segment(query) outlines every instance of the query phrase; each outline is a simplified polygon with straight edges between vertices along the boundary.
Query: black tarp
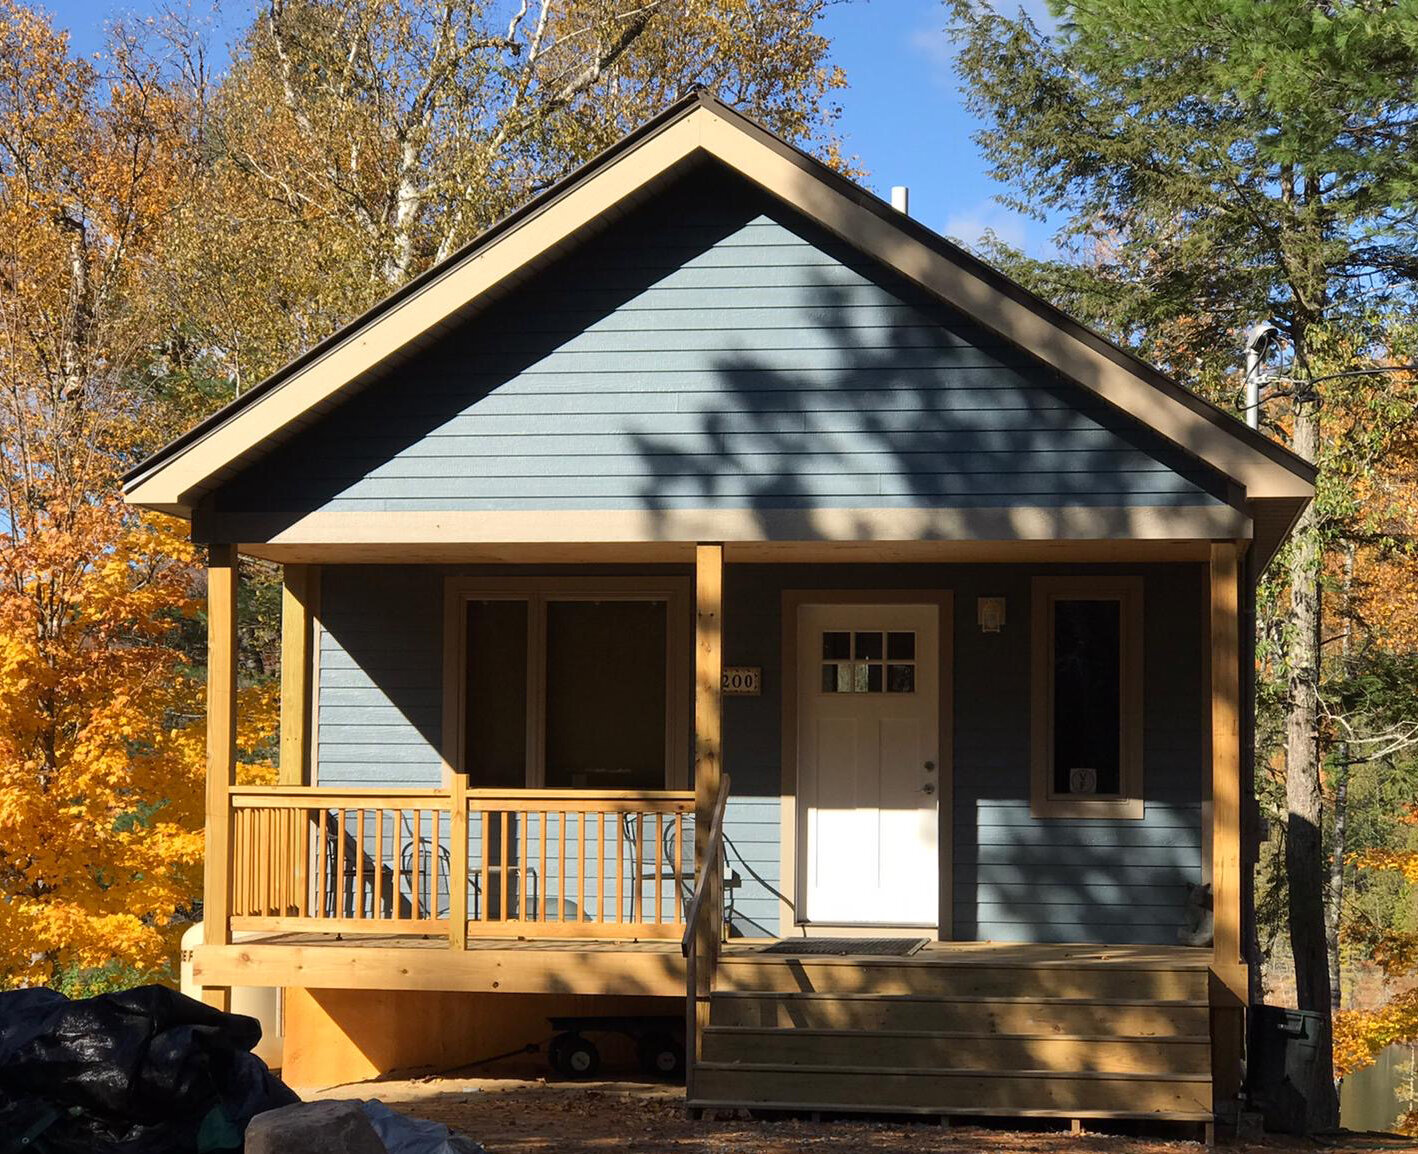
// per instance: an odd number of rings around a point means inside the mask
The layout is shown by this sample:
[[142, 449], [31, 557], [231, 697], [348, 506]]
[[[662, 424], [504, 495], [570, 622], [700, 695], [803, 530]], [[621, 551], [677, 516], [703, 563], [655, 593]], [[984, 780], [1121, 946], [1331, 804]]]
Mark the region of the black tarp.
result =
[[251, 1017], [224, 1013], [162, 986], [147, 986], [75, 1001], [47, 988], [0, 992], [0, 1150], [44, 1154], [184, 1154], [240, 1148], [246, 1125], [254, 1114], [299, 1100], [251, 1051], [262, 1035], [259, 1023]]

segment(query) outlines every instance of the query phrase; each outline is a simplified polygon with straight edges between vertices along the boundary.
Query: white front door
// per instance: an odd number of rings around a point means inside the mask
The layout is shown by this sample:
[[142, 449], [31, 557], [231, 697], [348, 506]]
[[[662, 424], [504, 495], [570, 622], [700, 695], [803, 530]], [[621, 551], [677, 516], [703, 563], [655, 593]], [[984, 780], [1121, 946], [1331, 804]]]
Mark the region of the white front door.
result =
[[938, 806], [940, 796], [938, 607], [930, 604], [807, 604], [799, 607], [798, 632], [799, 918], [814, 923], [936, 927], [939, 915]]

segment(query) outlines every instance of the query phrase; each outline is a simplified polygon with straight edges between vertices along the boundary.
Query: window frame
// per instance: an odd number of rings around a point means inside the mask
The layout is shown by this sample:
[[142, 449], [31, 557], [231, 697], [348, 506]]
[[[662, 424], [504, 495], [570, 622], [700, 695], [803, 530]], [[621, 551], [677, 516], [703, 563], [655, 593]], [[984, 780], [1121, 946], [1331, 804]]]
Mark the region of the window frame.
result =
[[[1067, 818], [1142, 819], [1144, 815], [1143, 720], [1144, 685], [1143, 578], [1135, 576], [1034, 577], [1031, 592], [1031, 817], [1038, 819]], [[1119, 603], [1120, 651], [1119, 794], [1091, 797], [1054, 793], [1054, 603], [1060, 600], [1113, 601]]]
[[547, 603], [555, 601], [660, 601], [666, 604], [666, 693], [664, 790], [685, 790], [689, 779], [691, 675], [687, 665], [692, 648], [692, 621], [689, 613], [691, 585], [688, 577], [507, 577], [491, 578], [451, 576], [445, 579], [442, 754], [445, 786], [450, 785], [454, 774], [466, 772], [467, 605], [474, 600], [517, 600], [528, 604], [527, 761], [524, 788], [545, 789], [546, 769], [546, 637]]

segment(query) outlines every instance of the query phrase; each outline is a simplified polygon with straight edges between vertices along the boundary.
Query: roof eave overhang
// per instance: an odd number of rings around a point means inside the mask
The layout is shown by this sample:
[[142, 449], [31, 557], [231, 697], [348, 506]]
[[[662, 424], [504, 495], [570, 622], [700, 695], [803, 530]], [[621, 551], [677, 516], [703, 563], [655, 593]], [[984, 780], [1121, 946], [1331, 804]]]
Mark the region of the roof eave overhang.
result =
[[262, 452], [310, 421], [420, 337], [461, 314], [572, 241], [582, 230], [634, 201], [695, 158], [713, 157], [771, 195], [1158, 433], [1234, 482], [1251, 502], [1297, 502], [1296, 515], [1314, 495], [1314, 467], [1208, 403], [854, 184], [710, 98], [694, 97], [682, 102], [438, 266], [163, 450], [124, 478], [127, 502], [188, 517], [204, 496]]

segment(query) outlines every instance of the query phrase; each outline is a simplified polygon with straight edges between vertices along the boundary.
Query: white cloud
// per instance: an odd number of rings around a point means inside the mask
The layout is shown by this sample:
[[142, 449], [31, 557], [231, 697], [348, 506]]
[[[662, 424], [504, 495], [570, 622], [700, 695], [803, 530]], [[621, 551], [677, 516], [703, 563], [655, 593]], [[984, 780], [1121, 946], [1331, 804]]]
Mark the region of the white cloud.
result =
[[992, 200], [987, 199], [949, 214], [940, 230], [942, 234], [971, 248], [976, 248], [988, 230], [1005, 244], [1021, 249], [1028, 249], [1030, 220]]
[[927, 60], [933, 68], [933, 80], [954, 89], [957, 83], [954, 71], [955, 48], [943, 25], [938, 23], [918, 28], [910, 34], [909, 42], [913, 51]]
[[[934, 82], [955, 92], [959, 82], [955, 70], [956, 48], [946, 29], [944, 9], [937, 9], [930, 19], [916, 28], [909, 36], [909, 46], [912, 51], [926, 60], [932, 67]], [[1012, 17], [1021, 12], [1027, 16], [1047, 35], [1057, 30], [1058, 22], [1050, 10], [1048, 0], [996, 0], [991, 6], [1001, 14]]]

